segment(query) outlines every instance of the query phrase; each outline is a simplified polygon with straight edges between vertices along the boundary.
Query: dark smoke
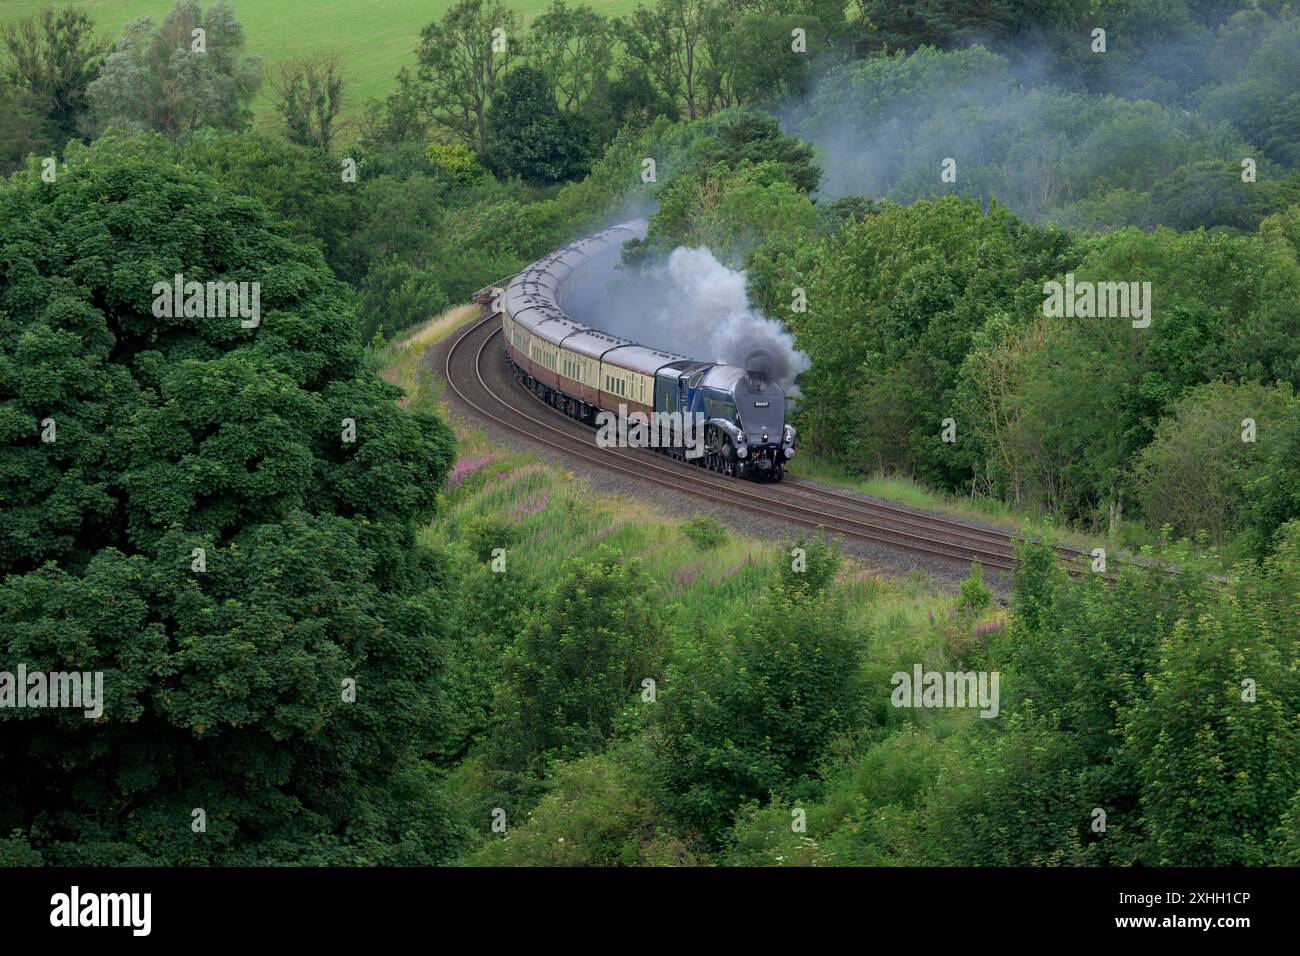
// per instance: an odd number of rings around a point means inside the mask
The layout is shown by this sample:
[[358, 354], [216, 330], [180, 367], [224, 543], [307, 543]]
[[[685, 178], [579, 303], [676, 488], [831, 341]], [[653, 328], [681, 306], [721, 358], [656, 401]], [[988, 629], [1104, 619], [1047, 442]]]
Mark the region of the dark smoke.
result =
[[621, 270], [612, 255], [581, 287], [570, 290], [562, 305], [577, 321], [645, 345], [701, 360], [722, 362], [765, 374], [792, 395], [797, 393], [795, 377], [810, 365], [807, 355], [797, 350], [791, 335], [776, 321], [756, 313], [749, 304], [744, 274], [721, 264], [708, 249], [678, 248], [663, 263], [639, 270]]

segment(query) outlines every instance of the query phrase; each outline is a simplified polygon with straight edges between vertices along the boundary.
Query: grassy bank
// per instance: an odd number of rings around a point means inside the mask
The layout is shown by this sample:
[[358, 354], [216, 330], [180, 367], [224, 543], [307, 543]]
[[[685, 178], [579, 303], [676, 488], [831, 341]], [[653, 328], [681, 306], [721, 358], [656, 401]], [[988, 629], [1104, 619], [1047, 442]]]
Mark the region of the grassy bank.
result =
[[1011, 534], [1029, 529], [1036, 535], [1047, 535], [1061, 544], [1087, 551], [1100, 546], [1133, 554], [1156, 537], [1146, 528], [1133, 522], [1122, 523], [1117, 541], [1110, 541], [1103, 535], [1091, 534], [1067, 527], [1041, 510], [985, 497], [974, 497], [949, 494], [930, 488], [906, 476], [892, 475], [857, 476], [838, 465], [812, 456], [803, 456], [790, 467], [793, 477], [835, 486], [959, 520], [1004, 530]]

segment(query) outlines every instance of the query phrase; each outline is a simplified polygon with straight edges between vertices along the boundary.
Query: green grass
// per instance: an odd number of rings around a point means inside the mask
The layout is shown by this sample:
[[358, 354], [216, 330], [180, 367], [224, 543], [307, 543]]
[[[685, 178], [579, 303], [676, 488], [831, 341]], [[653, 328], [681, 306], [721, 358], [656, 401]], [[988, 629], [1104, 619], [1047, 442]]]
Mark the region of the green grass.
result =
[[[1059, 544], [1085, 550], [1100, 546], [1111, 547], [1102, 535], [1094, 535], [1065, 527], [1040, 510], [984, 497], [973, 498], [942, 493], [904, 476], [889, 475], [857, 476], [837, 465], [807, 455], [791, 465], [792, 476], [852, 490], [878, 498], [961, 520], [1014, 533], [1029, 527], [1037, 534], [1046, 533]], [[1141, 529], [1131, 521], [1121, 525], [1124, 531], [1118, 544], [1125, 549], [1135, 550], [1147, 540], [1132, 539]]]
[[[453, 0], [229, 0], [245, 31], [247, 52], [262, 56], [265, 66], [319, 51], [335, 51], [344, 59], [350, 81], [344, 112], [346, 117], [356, 117], [367, 99], [383, 99], [394, 86], [393, 80], [401, 66], [413, 66], [421, 28], [444, 15]], [[74, 5], [91, 13], [98, 31], [119, 38], [126, 23], [137, 17], [150, 16], [159, 24], [171, 6], [169, 0], [74, 0]], [[63, 6], [62, 0], [0, 0], [0, 24], [30, 15], [47, 5]], [[550, 0], [508, 0], [507, 5], [519, 13], [524, 27], [550, 4]], [[610, 17], [633, 9], [638, 0], [583, 0], [594, 9]], [[273, 107], [265, 85], [254, 107], [260, 125], [274, 122]], [[355, 135], [344, 129], [344, 139]]]
[[[470, 523], [487, 515], [509, 529], [508, 560], [543, 587], [546, 577], [535, 569], [552, 569], [573, 556], [590, 557], [605, 544], [640, 562], [670, 613], [675, 639], [691, 643], [731, 633], [740, 615], [752, 607], [773, 579], [776, 566], [786, 555], [784, 542], [750, 537], [729, 529], [723, 543], [706, 550], [694, 545], [683, 530], [683, 520], [667, 517], [648, 504], [627, 496], [595, 493], [587, 482], [564, 469], [539, 462], [534, 456], [489, 445], [480, 433], [470, 433], [460, 445], [459, 459], [484, 463], [440, 498], [437, 521], [421, 533], [422, 542], [438, 547], [462, 540]], [[975, 622], [1006, 616], [996, 605], [967, 618], [955, 617], [957, 599], [940, 581], [916, 574], [901, 577], [888, 575], [845, 555], [834, 587], [848, 607], [847, 627], [868, 645], [863, 680], [887, 695], [892, 673], [920, 662], [928, 669], [948, 670], [961, 661], [952, 640], [966, 641]], [[970, 711], [891, 711], [895, 722], [934, 726], [944, 735], [974, 719]]]

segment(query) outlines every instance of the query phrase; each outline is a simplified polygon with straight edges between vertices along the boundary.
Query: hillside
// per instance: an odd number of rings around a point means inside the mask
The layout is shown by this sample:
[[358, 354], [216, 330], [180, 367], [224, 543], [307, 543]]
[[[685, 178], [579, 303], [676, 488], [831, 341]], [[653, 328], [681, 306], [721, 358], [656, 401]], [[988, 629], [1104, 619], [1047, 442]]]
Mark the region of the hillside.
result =
[[[266, 65], [316, 52], [333, 51], [343, 56], [350, 82], [343, 116], [354, 120], [361, 106], [371, 99], [383, 99], [393, 87], [393, 77], [402, 66], [415, 66], [414, 52], [422, 28], [445, 13], [453, 0], [233, 0], [231, 5], [246, 31], [248, 53], [261, 56]], [[159, 23], [171, 5], [165, 0], [76, 0], [72, 5], [90, 13], [101, 31], [117, 38], [128, 21], [145, 15]], [[0, 6], [0, 25], [30, 15], [49, 5], [45, 0], [6, 0]], [[549, 0], [509, 0], [507, 6], [521, 14], [525, 26], [548, 6]], [[636, 0], [593, 0], [587, 5], [612, 17], [634, 8]], [[274, 122], [274, 109], [265, 89], [253, 106], [259, 125]], [[348, 130], [342, 131], [345, 138], [352, 138]]]

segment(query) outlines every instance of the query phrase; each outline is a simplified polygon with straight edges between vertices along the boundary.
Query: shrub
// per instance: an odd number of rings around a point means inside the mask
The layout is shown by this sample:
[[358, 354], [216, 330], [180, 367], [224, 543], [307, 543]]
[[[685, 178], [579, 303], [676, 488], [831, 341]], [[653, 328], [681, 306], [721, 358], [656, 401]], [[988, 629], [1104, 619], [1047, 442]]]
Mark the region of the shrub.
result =
[[960, 607], [963, 611], [978, 612], [988, 607], [991, 603], [992, 598], [989, 589], [983, 584], [982, 569], [979, 562], [973, 562], [968, 577], [961, 582], [960, 589]]
[[706, 551], [719, 547], [727, 538], [727, 532], [724, 526], [710, 515], [697, 513], [683, 523], [681, 529], [686, 536], [698, 549]]

